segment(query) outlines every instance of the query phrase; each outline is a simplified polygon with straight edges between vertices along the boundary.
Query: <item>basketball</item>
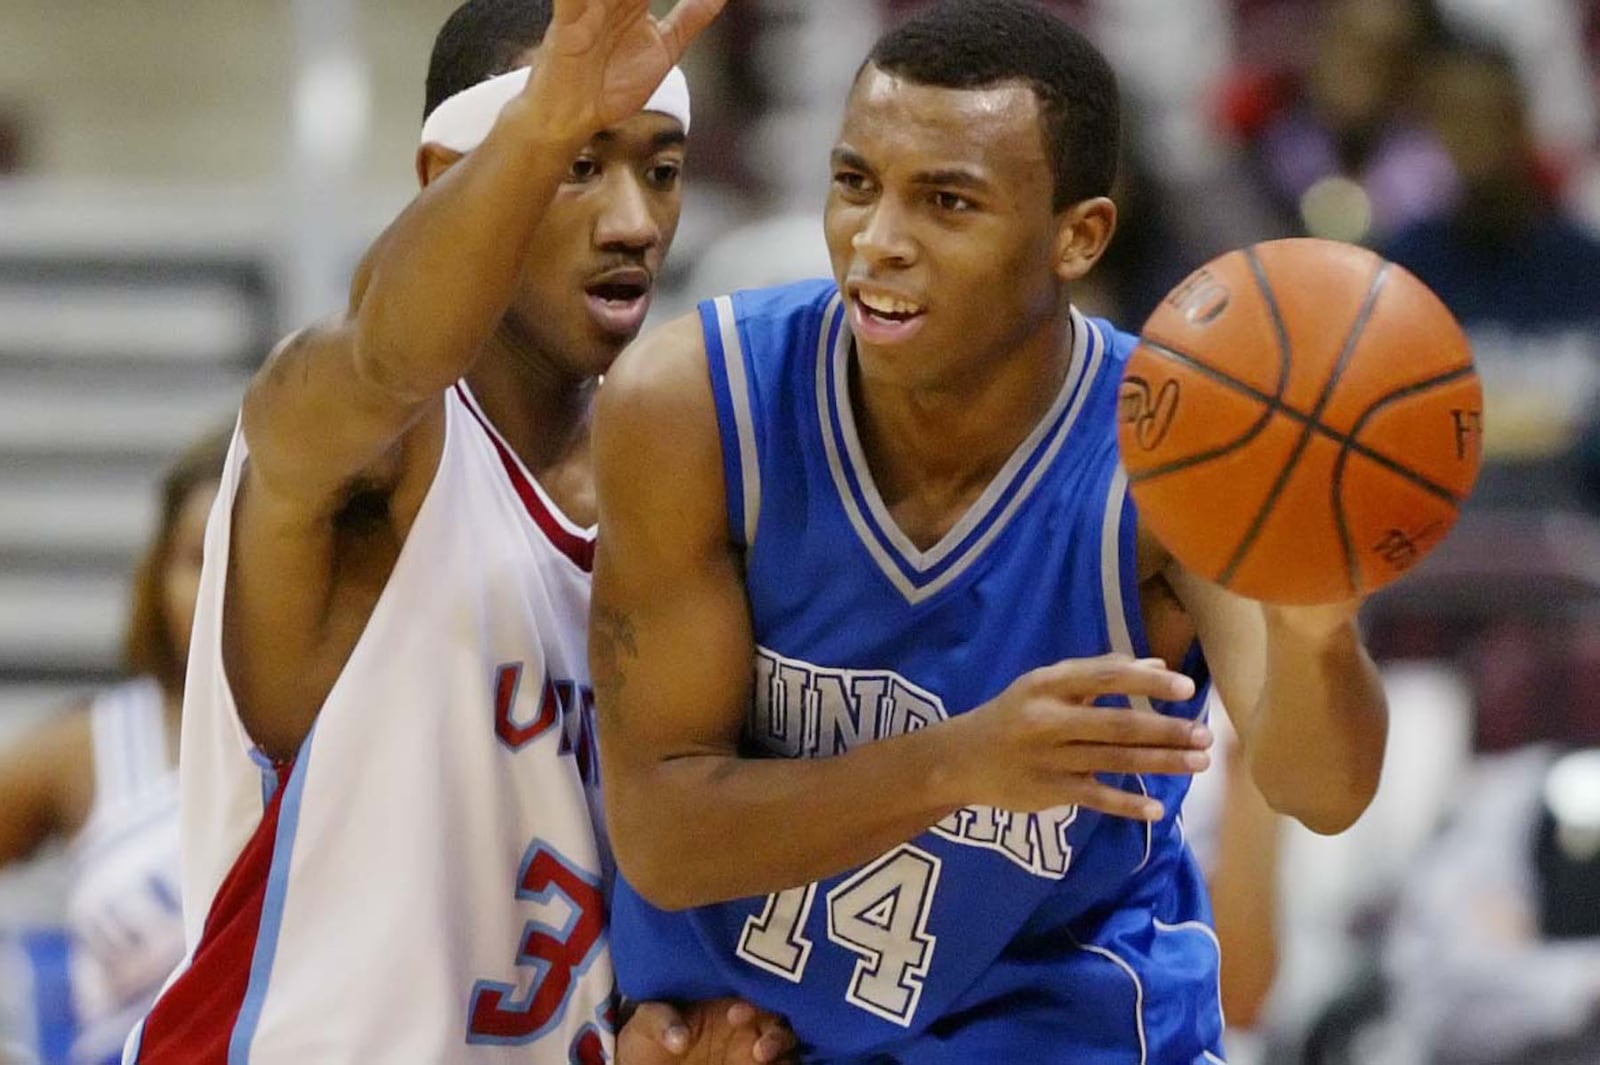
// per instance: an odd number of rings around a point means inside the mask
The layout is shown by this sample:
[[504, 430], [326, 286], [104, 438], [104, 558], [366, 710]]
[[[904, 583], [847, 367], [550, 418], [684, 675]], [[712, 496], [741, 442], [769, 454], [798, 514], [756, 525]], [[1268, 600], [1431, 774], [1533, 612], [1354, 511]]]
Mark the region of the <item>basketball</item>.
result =
[[1286, 604], [1335, 602], [1369, 593], [1401, 577], [1445, 538], [1476, 481], [1481, 459], [1482, 394], [1467, 338], [1439, 298], [1412, 274], [1360, 247], [1323, 240], [1290, 238], [1224, 254], [1193, 273], [1168, 295], [1146, 323], [1119, 392], [1119, 442], [1130, 488], [1146, 527], [1189, 569], [1246, 597]]

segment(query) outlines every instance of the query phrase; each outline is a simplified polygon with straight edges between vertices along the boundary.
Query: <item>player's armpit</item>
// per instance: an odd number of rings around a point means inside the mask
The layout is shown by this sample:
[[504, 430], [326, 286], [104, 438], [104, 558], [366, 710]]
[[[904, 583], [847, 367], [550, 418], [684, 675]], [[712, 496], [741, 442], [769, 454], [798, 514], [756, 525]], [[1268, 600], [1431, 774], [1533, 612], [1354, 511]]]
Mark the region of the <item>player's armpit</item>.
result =
[[268, 358], [247, 389], [242, 414], [244, 435], [250, 450], [250, 475], [274, 498], [303, 513], [308, 520], [323, 520], [342, 504], [350, 483], [394, 449], [398, 440], [426, 406], [400, 394], [373, 374], [371, 364], [358, 360], [353, 324], [340, 320], [312, 326], [286, 338]]

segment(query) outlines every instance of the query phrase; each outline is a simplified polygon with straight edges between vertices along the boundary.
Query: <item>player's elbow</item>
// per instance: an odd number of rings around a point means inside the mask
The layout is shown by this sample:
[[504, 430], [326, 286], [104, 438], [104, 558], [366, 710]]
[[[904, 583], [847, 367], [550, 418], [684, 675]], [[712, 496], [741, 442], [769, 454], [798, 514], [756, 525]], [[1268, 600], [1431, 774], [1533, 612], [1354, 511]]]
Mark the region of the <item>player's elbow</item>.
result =
[[703, 902], [692, 890], [684, 861], [675, 859], [667, 852], [677, 850], [670, 843], [658, 836], [653, 841], [639, 838], [630, 834], [613, 832], [612, 841], [619, 872], [637, 894], [657, 909], [670, 912], [687, 910]]
[[623, 801], [614, 788], [608, 795], [607, 811], [612, 848], [619, 872], [633, 890], [654, 907], [667, 911], [681, 911], [705, 902], [694, 893], [692, 880], [693, 849], [668, 819], [656, 817], [648, 796], [641, 802]]
[[1294, 819], [1316, 834], [1326, 836], [1339, 835], [1353, 826], [1365, 812], [1375, 795], [1377, 782], [1374, 778], [1370, 784], [1361, 781], [1308, 787], [1303, 784], [1294, 788], [1278, 789], [1263, 788], [1263, 792], [1270, 806], [1278, 813]]

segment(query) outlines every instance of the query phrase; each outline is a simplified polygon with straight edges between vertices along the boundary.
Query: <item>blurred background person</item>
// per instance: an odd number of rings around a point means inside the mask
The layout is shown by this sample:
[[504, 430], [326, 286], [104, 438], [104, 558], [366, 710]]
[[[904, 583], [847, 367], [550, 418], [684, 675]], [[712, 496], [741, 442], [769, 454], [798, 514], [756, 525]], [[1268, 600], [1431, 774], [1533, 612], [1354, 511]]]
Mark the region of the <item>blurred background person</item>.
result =
[[1444, 151], [1414, 113], [1414, 82], [1419, 62], [1444, 39], [1445, 25], [1433, 0], [1327, 0], [1316, 17], [1305, 17], [1304, 58], [1296, 62], [1296, 49], [1236, 70], [1223, 105], [1232, 132], [1245, 146], [1250, 171], [1285, 231], [1359, 242], [1380, 239], [1430, 212], [1451, 187], [1453, 175]]
[[123, 657], [127, 681], [92, 695], [0, 753], [0, 866], [26, 860], [52, 840], [67, 840], [74, 874], [65, 904], [72, 952], [68, 971], [75, 1019], [80, 1029], [69, 1059], [77, 1063], [120, 1059], [122, 1043], [184, 953], [179, 890], [177, 751], [184, 679], [207, 521], [232, 431], [218, 431], [194, 443], [168, 471], [160, 489], [157, 529], [135, 573]]
[[1395, 988], [1396, 1018], [1418, 1060], [1431, 1065], [1587, 1065], [1600, 1060], [1600, 748], [1573, 753], [1543, 743], [1483, 758], [1462, 783], [1456, 815], [1421, 855], [1402, 889], [1386, 960]]
[[1420, 71], [1422, 115], [1446, 150], [1456, 176], [1451, 194], [1432, 215], [1405, 227], [1379, 250], [1417, 275], [1441, 297], [1468, 331], [1485, 387], [1484, 444], [1489, 467], [1475, 497], [1475, 506], [1600, 506], [1600, 478], [1582, 479], [1574, 462], [1582, 433], [1593, 419], [1600, 390], [1600, 241], [1565, 210], [1558, 194], [1560, 177], [1535, 144], [1526, 94], [1511, 56], [1494, 44], [1461, 42], [1437, 52]]

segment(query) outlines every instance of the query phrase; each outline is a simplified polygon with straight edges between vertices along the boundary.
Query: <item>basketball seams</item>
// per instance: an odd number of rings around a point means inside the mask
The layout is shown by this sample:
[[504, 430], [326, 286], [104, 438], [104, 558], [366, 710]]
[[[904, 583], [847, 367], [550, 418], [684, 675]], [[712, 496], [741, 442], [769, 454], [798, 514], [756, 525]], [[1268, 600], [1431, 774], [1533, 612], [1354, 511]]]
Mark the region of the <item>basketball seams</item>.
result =
[[[1380, 458], [1376, 453], [1366, 454], [1368, 450], [1357, 443], [1357, 437], [1369, 421], [1384, 409], [1395, 403], [1456, 382], [1476, 374], [1475, 367], [1467, 365], [1426, 380], [1397, 388], [1373, 401], [1357, 418], [1336, 459], [1330, 483], [1333, 510], [1344, 548], [1352, 587], [1358, 594], [1364, 586], [1352, 536], [1348, 530], [1343, 503], [1343, 480], [1351, 452], [1373, 459]], [[1383, 459], [1380, 464], [1397, 473], [1415, 474], [1407, 467]], [[1453, 493], [1442, 491], [1433, 494], [1444, 496], [1458, 510], [1462, 500]], [[1425, 482], [1425, 478], [1416, 475], [1406, 477], [1414, 482]]]
[[1239, 438], [1219, 446], [1133, 474], [1130, 470], [1130, 483], [1139, 483], [1204, 464], [1232, 453], [1248, 445], [1258, 438], [1265, 429], [1277, 409], [1276, 401], [1251, 386], [1160, 342], [1144, 339], [1142, 345], [1179, 363], [1188, 365], [1245, 394], [1260, 401], [1263, 406], [1263, 413]]
[[1130, 476], [1130, 483], [1137, 483], [1198, 466], [1225, 456], [1245, 447], [1257, 439], [1270, 423], [1274, 414], [1287, 408], [1283, 402], [1292, 370], [1291, 345], [1286, 324], [1270, 287], [1266, 282], [1260, 262], [1253, 247], [1241, 251], [1257, 280], [1261, 298], [1271, 320], [1278, 343], [1279, 370], [1275, 394], [1270, 396], [1257, 390], [1253, 386], [1172, 347], [1147, 337], [1141, 339], [1145, 345], [1170, 358], [1187, 363], [1227, 385], [1240, 387], [1248, 395], [1262, 402], [1265, 408], [1260, 418], [1237, 440]]
[[[1288, 602], [1321, 602], [1386, 585], [1434, 546], [1463, 509], [1476, 470], [1481, 401], [1469, 347], [1430, 291], [1402, 268], [1362, 249], [1316, 241], [1284, 241], [1251, 246], [1210, 262], [1170, 294], [1151, 317], [1130, 364], [1119, 431], [1131, 484], [1156, 516], [1165, 515], [1177, 544], [1208, 578], [1247, 595]], [[1225, 521], [1210, 524], [1204, 501], [1220, 491], [1231, 501]], [[1275, 374], [1274, 354], [1290, 366]]]
[[[1344, 434], [1322, 423], [1312, 423], [1308, 415], [1287, 404], [1272, 408], [1272, 398], [1251, 385], [1167, 344], [1146, 339], [1143, 345], [1232, 389], [1295, 421], [1303, 427], [1308, 426], [1340, 447], [1369, 460], [1400, 476], [1426, 492], [1457, 505], [1464, 501], [1462, 496], [1370, 446], [1362, 443], [1353, 434]], [[1130, 483], [1141, 484], [1202, 464], [1234, 450], [1237, 445], [1230, 444], [1224, 452], [1217, 449], [1135, 473], [1130, 470]], [[1401, 387], [1379, 401], [1379, 405], [1389, 398], [1403, 398], [1454, 382], [1475, 373], [1475, 369], [1468, 365], [1435, 377]]]
[[1258, 291], [1271, 318], [1278, 342], [1280, 366], [1278, 383], [1273, 403], [1275, 407], [1282, 405], [1292, 371], [1292, 342], [1285, 320], [1255, 245], [1243, 250], [1244, 256], [1258, 287]]
[[[1375, 272], [1366, 296], [1348, 335], [1339, 356], [1303, 429], [1301, 439], [1279, 473], [1262, 505], [1218, 580], [1224, 586], [1230, 585], [1264, 527], [1310, 442], [1335, 389], [1341, 380], [1353, 357], [1361, 336], [1370, 320], [1392, 264], [1383, 261]], [[1258, 281], [1265, 284], [1265, 275], [1258, 275]]]

